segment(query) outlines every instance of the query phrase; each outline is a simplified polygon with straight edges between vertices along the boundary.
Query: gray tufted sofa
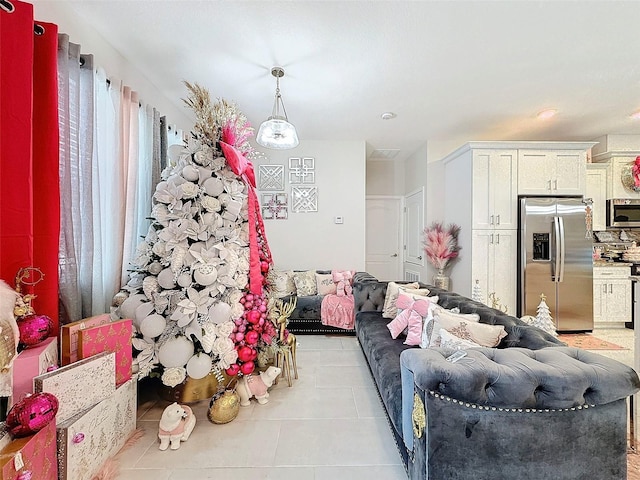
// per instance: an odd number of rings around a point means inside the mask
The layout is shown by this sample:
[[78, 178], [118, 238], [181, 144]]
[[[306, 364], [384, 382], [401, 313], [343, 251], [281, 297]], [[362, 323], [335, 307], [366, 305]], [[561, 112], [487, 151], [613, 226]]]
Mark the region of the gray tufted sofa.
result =
[[639, 390], [640, 382], [635, 371], [622, 363], [583, 350], [567, 347], [552, 336], [513, 317], [457, 294], [426, 286], [440, 297], [439, 304], [447, 308], [458, 307], [464, 313], [478, 312], [483, 323], [504, 325], [508, 334], [497, 348], [468, 349], [466, 357], [454, 364], [445, 359], [453, 352], [445, 349], [422, 349], [404, 345], [402, 336], [393, 341], [386, 326], [389, 320], [381, 316], [386, 290], [386, 282], [371, 282], [364, 284], [354, 283], [356, 333], [383, 403], [409, 478], [437, 480], [454, 479], [474, 480], [493, 479], [626, 479], [627, 397]]
[[[288, 330], [295, 334], [328, 334], [355, 335], [355, 329], [344, 329], [322, 324], [321, 318], [321, 306], [324, 295], [312, 295], [310, 296], [297, 296], [297, 303], [288, 320]], [[366, 272], [356, 272], [354, 275], [354, 282], [362, 283], [377, 282], [376, 278]], [[318, 270], [317, 273], [331, 273], [331, 270]], [[292, 296], [283, 297], [284, 302], [290, 300]]]

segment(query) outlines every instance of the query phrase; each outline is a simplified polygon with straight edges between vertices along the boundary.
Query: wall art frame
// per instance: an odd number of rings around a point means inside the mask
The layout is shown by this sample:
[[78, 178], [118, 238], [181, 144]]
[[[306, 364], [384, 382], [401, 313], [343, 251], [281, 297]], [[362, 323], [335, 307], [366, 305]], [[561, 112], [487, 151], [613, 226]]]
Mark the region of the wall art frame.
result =
[[286, 220], [288, 217], [288, 193], [264, 193], [262, 196], [262, 216], [264, 220]]
[[284, 165], [258, 165], [258, 189], [265, 191], [281, 191], [285, 189], [285, 182]]
[[318, 189], [314, 186], [294, 186], [291, 191], [292, 199], [292, 211], [295, 213], [301, 213], [318, 212]]
[[289, 183], [293, 185], [296, 184], [315, 184], [315, 159], [311, 157], [291, 157], [289, 160]]

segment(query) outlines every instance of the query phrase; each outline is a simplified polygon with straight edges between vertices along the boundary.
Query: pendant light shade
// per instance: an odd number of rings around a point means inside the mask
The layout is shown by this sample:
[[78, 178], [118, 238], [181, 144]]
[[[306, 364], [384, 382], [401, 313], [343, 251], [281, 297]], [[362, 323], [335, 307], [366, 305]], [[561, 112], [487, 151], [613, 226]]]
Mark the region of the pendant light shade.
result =
[[288, 149], [296, 147], [299, 143], [298, 135], [295, 128], [288, 120], [279, 87], [279, 79], [284, 76], [284, 69], [281, 67], [273, 67], [271, 71], [272, 75], [276, 78], [276, 91], [272, 115], [260, 125], [256, 138], [257, 143], [267, 148], [274, 149]]

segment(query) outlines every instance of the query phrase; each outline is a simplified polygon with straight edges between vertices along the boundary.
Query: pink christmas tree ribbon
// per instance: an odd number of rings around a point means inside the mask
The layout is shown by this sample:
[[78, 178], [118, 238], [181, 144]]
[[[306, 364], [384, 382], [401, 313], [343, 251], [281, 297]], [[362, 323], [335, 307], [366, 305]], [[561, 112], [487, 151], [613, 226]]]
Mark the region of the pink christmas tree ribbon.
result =
[[222, 141], [219, 141], [221, 148], [229, 166], [234, 173], [242, 178], [248, 186], [248, 206], [249, 240], [250, 254], [249, 261], [250, 265], [249, 270], [249, 287], [251, 293], [259, 295], [262, 293], [262, 287], [263, 283], [262, 278], [261, 265], [258, 241], [258, 229], [260, 229], [263, 235], [263, 247], [268, 258], [271, 258], [264, 229], [263, 220], [259, 208], [259, 204], [255, 190], [256, 185], [254, 169], [252, 163], [239, 151], [234, 147]]

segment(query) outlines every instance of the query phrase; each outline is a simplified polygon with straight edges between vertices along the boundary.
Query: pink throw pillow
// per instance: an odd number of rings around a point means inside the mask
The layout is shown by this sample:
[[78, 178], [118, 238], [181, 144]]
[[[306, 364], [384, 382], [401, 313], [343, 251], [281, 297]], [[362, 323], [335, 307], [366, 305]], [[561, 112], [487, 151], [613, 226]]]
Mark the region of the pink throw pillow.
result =
[[403, 329], [407, 326], [407, 336], [404, 344], [409, 345], [420, 345], [422, 334], [423, 323], [429, 312], [430, 301], [425, 297], [413, 297], [401, 291], [398, 296], [396, 303], [398, 310], [398, 314], [394, 320], [387, 325], [392, 334], [392, 338], [396, 338]]

